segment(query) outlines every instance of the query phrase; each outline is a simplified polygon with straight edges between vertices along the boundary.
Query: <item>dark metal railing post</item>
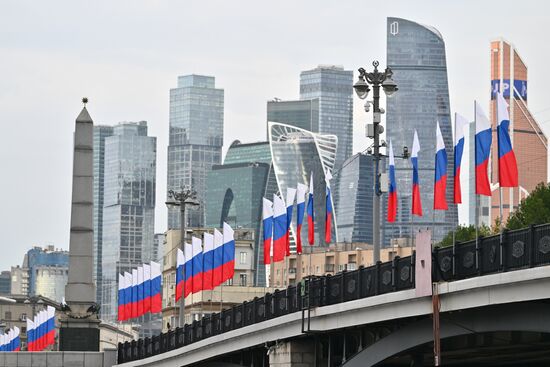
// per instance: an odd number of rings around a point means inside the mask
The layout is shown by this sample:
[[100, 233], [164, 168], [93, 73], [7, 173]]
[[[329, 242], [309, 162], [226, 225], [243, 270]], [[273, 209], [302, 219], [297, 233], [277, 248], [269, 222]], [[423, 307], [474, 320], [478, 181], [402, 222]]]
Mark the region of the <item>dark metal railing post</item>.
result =
[[508, 231], [509, 230], [505, 229], [504, 230], [501, 237], [500, 244], [500, 267], [501, 271], [505, 272], [507, 271], [506, 258], [507, 253], [506, 249], [507, 247], [506, 245], [508, 241]]
[[357, 280], [358, 290], [357, 295], [358, 293], [357, 299], [359, 299], [363, 297], [363, 295], [362, 288], [363, 290], [362, 283], [362, 275], [364, 267], [363, 265], [360, 265], [357, 271]]
[[482, 261], [481, 244], [484, 239], [484, 237], [483, 236], [479, 236], [478, 239], [478, 241], [476, 241], [476, 268], [478, 275], [482, 275]]
[[529, 248], [529, 266], [530, 268], [534, 267], [535, 263], [535, 253], [536, 249], [535, 238], [535, 227], [532, 223], [529, 228], [528, 234]]
[[400, 258], [399, 256], [395, 256], [392, 261], [392, 291], [396, 291], [397, 289], [397, 283], [399, 278], [398, 273], [398, 262]]
[[348, 275], [347, 270], [344, 270], [341, 275], [340, 282], [340, 293], [339, 302], [342, 303], [345, 301], [344, 296], [345, 298], [345, 293], [344, 289], [346, 282], [345, 284], [345, 280], [347, 273]]
[[377, 261], [375, 267], [376, 265], [375, 275], [376, 279], [375, 280], [375, 295], [378, 295], [380, 292], [380, 280], [381, 282], [380, 275], [380, 268], [382, 263], [381, 261]]
[[416, 258], [416, 251], [413, 251], [410, 258], [411, 258], [411, 269], [410, 280], [413, 288], [415, 288], [415, 276]]
[[440, 279], [439, 275], [438, 258], [439, 247], [434, 247], [432, 253], [432, 282], [438, 282]]

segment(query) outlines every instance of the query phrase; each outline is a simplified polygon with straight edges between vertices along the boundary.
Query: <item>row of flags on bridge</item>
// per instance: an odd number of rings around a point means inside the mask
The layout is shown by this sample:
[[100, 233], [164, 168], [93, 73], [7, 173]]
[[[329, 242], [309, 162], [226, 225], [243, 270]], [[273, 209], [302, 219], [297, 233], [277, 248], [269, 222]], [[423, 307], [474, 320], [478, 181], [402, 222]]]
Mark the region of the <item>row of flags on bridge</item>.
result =
[[235, 248], [234, 231], [229, 224], [223, 222], [223, 233], [215, 229], [213, 234], [207, 233], [203, 233], [203, 240], [196, 237], [192, 237], [191, 244], [185, 243], [184, 250], [177, 249], [176, 288], [176, 302], [182, 297], [186, 297], [190, 294], [206, 290], [211, 290], [228, 280], [233, 278], [235, 265]]
[[118, 283], [118, 320], [123, 321], [139, 317], [148, 313], [160, 313], [162, 309], [161, 267], [159, 263], [151, 261], [150, 264], [145, 264], [129, 272], [124, 272], [124, 274], [119, 274]]
[[[302, 183], [298, 183], [296, 188], [287, 188], [286, 204], [282, 197], [276, 194], [273, 195], [273, 202], [263, 197], [262, 222], [263, 228], [264, 264], [270, 264], [271, 261], [276, 262], [284, 261], [285, 257], [290, 255], [290, 231], [295, 200], [296, 202], [296, 250], [299, 255], [303, 251], [301, 234], [304, 216], [306, 210], [306, 194], [307, 196], [307, 206], [308, 240], [309, 245], [313, 245], [315, 241], [315, 218], [314, 205], [313, 174], [311, 172], [309, 187]], [[332, 177], [331, 172], [326, 172], [325, 175], [325, 242], [330, 243], [332, 239], [332, 223], [333, 211], [332, 196], [330, 184]]]
[[[500, 187], [518, 187], [518, 173], [517, 164], [509, 133], [509, 121], [508, 105], [502, 94], [497, 92], [497, 117], [498, 123], [497, 127], [498, 149], [498, 174]], [[488, 166], [492, 142], [492, 133], [490, 121], [479, 104], [475, 101], [475, 167], [476, 195], [482, 195], [491, 196], [491, 187], [488, 172]], [[446, 198], [447, 174], [447, 156], [441, 130], [438, 121], [436, 129], [435, 175], [433, 209], [438, 210], [447, 210], [448, 206]], [[460, 172], [462, 157], [464, 149], [464, 128], [469, 124], [468, 120], [459, 114], [455, 114], [454, 169], [454, 190], [453, 201], [456, 205], [462, 202], [460, 179]], [[418, 171], [418, 153], [420, 149], [418, 135], [415, 129], [413, 139], [413, 145], [411, 153], [411, 160], [413, 172], [412, 197], [412, 215], [422, 216], [422, 207], [420, 195], [420, 185]], [[389, 184], [387, 222], [395, 222], [397, 213], [397, 182], [395, 176], [395, 165], [393, 147], [390, 140], [389, 145]]]
[[40, 311], [31, 319], [27, 318], [26, 322], [27, 326], [27, 351], [42, 351], [49, 346], [55, 344], [55, 308], [51, 306], [47, 306], [45, 310]]
[[20, 347], [21, 343], [20, 338], [20, 329], [16, 326], [12, 327], [14, 328], [9, 329], [7, 333], [0, 333], [0, 352], [15, 352], [20, 351]]

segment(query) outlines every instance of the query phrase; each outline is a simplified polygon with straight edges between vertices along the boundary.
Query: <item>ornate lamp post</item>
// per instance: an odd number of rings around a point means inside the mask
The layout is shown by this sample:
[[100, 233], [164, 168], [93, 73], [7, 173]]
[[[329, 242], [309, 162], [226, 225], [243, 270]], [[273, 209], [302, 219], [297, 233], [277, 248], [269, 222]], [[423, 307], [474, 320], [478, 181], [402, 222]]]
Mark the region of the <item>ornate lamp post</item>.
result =
[[392, 78], [393, 72], [388, 66], [384, 72], [380, 72], [377, 68], [379, 64], [378, 60], [371, 63], [374, 67], [374, 71], [368, 72], [363, 68], [359, 68], [359, 78], [354, 87], [357, 96], [361, 99], [366, 99], [370, 90], [369, 83], [373, 88], [373, 100], [365, 102], [365, 111], [369, 113], [369, 105], [373, 105], [373, 124], [367, 127], [367, 136], [374, 139], [373, 147], [374, 151], [373, 155], [375, 162], [375, 185], [373, 197], [373, 244], [374, 246], [373, 259], [375, 263], [380, 261], [380, 198], [383, 192], [381, 188], [380, 181], [379, 164], [381, 155], [380, 152], [380, 134], [385, 130], [381, 124], [381, 114], [385, 113], [384, 109], [380, 108], [379, 104], [380, 94], [381, 85], [387, 97], [391, 97], [398, 89], [396, 84]]
[[[196, 191], [189, 188], [182, 188], [181, 191], [177, 192], [173, 190], [168, 190], [168, 200], [166, 204], [168, 208], [172, 208], [179, 207], [180, 209], [180, 249], [184, 252], [185, 236], [185, 209], [186, 205], [194, 206], [198, 206], [199, 204], [196, 198]], [[180, 300], [179, 315], [179, 326], [183, 328], [184, 322], [185, 296], [184, 298], [183, 294]]]

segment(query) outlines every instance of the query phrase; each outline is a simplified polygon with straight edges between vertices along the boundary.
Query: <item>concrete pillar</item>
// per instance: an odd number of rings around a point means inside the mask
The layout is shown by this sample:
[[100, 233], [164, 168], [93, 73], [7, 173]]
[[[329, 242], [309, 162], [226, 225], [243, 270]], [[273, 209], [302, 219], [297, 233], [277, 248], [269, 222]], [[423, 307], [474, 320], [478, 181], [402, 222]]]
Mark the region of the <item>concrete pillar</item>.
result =
[[292, 340], [294, 341], [281, 342], [269, 349], [269, 367], [313, 367], [315, 364], [314, 358], [315, 352], [315, 346], [313, 340], [306, 341], [302, 340]]

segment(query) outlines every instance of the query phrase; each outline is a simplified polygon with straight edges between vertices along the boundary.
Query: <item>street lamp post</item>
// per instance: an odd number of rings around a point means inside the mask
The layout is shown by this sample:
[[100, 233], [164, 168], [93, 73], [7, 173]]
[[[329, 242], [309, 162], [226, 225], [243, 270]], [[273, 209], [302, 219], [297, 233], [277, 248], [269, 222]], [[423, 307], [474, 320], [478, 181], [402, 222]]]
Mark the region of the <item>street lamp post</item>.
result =
[[380, 261], [380, 199], [382, 192], [380, 185], [380, 175], [379, 171], [380, 153], [380, 135], [384, 130], [381, 124], [381, 116], [385, 111], [379, 106], [380, 92], [380, 85], [389, 98], [398, 90], [396, 83], [392, 79], [393, 71], [387, 66], [384, 72], [380, 72], [377, 68], [379, 64], [378, 60], [371, 63], [374, 67], [374, 72], [368, 72], [363, 68], [359, 68], [359, 78], [354, 87], [357, 96], [361, 99], [366, 99], [370, 90], [369, 83], [373, 88], [373, 100], [365, 103], [365, 111], [369, 113], [369, 104], [373, 105], [373, 120], [372, 131], [367, 130], [367, 136], [374, 139], [373, 150], [374, 148], [375, 172], [375, 185], [373, 197], [373, 244], [374, 248], [373, 255], [373, 259], [375, 263]]
[[[180, 249], [184, 252], [185, 236], [185, 209], [186, 205], [197, 206], [199, 205], [196, 198], [196, 191], [189, 188], [182, 188], [181, 191], [177, 192], [173, 190], [168, 190], [168, 200], [166, 204], [168, 208], [180, 207]], [[184, 326], [184, 321], [185, 299], [184, 295], [182, 295], [180, 300], [179, 313], [179, 326], [182, 327]], [[176, 270], [177, 272], [177, 265]]]

